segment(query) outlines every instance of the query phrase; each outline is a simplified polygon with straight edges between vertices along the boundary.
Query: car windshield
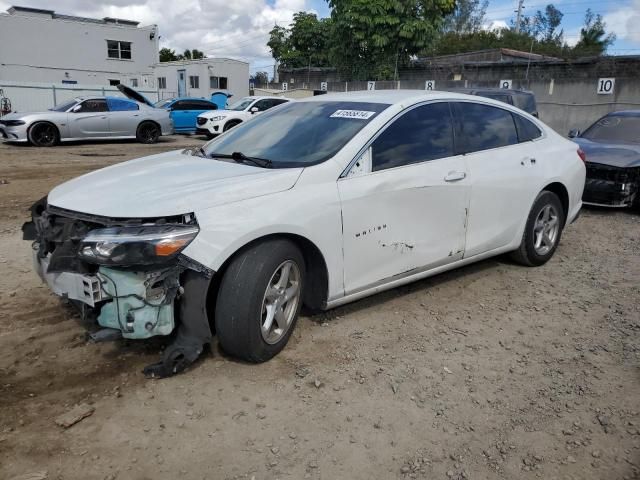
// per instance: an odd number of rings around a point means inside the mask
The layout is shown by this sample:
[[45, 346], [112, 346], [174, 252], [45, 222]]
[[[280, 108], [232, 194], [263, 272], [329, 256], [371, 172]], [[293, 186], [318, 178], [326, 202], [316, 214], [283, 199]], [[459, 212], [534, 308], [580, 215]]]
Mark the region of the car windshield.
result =
[[75, 98], [75, 99], [59, 104], [48, 110], [52, 111], [59, 112], [65, 112], [68, 110], [77, 103], [78, 103], [79, 99]]
[[153, 105], [157, 108], [165, 108], [174, 100], [172, 99], [165, 100], [160, 100]]
[[629, 116], [611, 115], [601, 119], [594, 124], [581, 135], [584, 138], [597, 142], [626, 143], [640, 144], [640, 116]]
[[256, 98], [247, 97], [238, 101], [227, 108], [228, 110], [241, 111], [246, 109], [255, 99]]
[[389, 105], [377, 103], [327, 101], [309, 101], [307, 102], [292, 102], [266, 112], [249, 122], [241, 124], [218, 138], [205, 145], [203, 154], [216, 158], [216, 154], [228, 156], [240, 151], [245, 156], [271, 160], [270, 167], [277, 168], [307, 166], [323, 162], [333, 156], [358, 132]]

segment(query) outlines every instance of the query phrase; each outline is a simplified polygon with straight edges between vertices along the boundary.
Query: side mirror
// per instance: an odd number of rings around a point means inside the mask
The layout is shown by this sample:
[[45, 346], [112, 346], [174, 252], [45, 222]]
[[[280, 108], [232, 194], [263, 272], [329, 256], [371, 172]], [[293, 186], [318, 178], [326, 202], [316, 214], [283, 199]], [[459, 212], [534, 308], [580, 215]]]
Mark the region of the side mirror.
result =
[[251, 108], [250, 111], [253, 114], [257, 113], [259, 111], [258, 107], [255, 107], [255, 106]]
[[76, 113], [80, 111], [82, 107], [82, 106], [80, 103], [72, 108], [71, 112]]
[[569, 131], [568, 136], [570, 138], [575, 138], [579, 136], [581, 132], [580, 131], [579, 129], [573, 129]]

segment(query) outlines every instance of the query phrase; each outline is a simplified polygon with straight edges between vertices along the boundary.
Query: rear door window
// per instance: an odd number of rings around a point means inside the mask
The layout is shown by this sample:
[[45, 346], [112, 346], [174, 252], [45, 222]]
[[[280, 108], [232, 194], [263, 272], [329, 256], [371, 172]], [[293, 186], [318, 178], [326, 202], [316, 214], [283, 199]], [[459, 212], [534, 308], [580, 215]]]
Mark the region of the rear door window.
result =
[[89, 99], [91, 100], [86, 100], [82, 102], [81, 107], [78, 113], [95, 112], [107, 112], [108, 110], [107, 103], [105, 99]]
[[458, 153], [468, 153], [511, 145], [518, 143], [518, 137], [514, 121], [511, 112], [498, 107], [470, 102], [456, 102], [455, 106], [458, 128], [458, 132], [456, 136]]
[[453, 124], [449, 104], [444, 102], [425, 105], [414, 108], [394, 121], [372, 144], [372, 170], [377, 171], [447, 157], [454, 155], [453, 138]]
[[110, 112], [119, 111], [134, 111], [139, 110], [138, 104], [132, 101], [126, 99], [114, 98], [107, 98], [107, 104]]
[[519, 141], [520, 143], [533, 140], [540, 137], [542, 133], [538, 127], [532, 122], [525, 118], [520, 115], [513, 113], [513, 118], [515, 123]]

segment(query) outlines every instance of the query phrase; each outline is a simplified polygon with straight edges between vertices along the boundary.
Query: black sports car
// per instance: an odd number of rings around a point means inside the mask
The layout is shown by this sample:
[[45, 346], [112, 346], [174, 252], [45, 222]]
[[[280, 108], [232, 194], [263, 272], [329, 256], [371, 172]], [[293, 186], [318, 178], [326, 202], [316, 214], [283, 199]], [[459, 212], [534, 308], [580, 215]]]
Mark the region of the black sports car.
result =
[[587, 204], [611, 207], [623, 207], [640, 206], [640, 110], [629, 110], [610, 113], [597, 121], [583, 133], [573, 130], [569, 133], [569, 137], [580, 146], [586, 155], [586, 180], [583, 198], [583, 202]]

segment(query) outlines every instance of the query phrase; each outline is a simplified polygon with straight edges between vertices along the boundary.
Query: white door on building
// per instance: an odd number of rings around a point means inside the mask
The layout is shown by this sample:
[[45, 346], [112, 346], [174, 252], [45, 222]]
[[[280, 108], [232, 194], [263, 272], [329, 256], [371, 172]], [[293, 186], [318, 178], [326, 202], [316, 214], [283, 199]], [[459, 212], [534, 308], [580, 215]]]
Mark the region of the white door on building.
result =
[[186, 94], [186, 70], [182, 69], [183, 70], [178, 70], [178, 97], [184, 97]]

